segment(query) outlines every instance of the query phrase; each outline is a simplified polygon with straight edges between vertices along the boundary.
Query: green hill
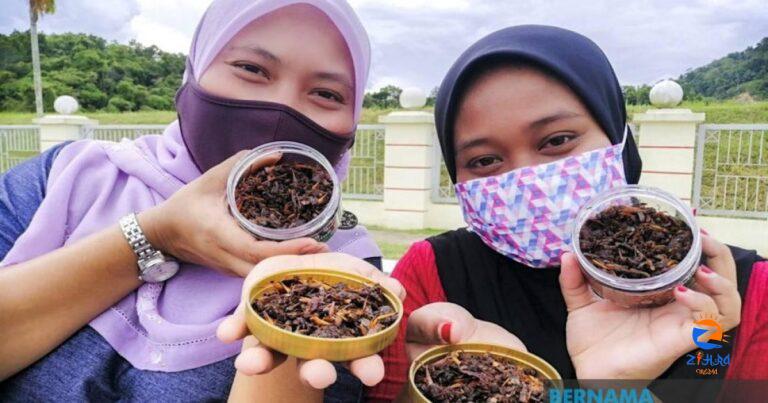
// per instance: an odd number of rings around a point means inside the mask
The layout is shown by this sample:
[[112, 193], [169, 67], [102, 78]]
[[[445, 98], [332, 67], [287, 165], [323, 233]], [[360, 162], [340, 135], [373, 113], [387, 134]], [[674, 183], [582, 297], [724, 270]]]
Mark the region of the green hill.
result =
[[[173, 110], [173, 96], [180, 84], [186, 56], [162, 51], [155, 46], [146, 47], [132, 40], [128, 45], [107, 41], [94, 35], [68, 34], [39, 34], [45, 109], [51, 111], [53, 101], [58, 95], [75, 95], [84, 110], [116, 112], [148, 110]], [[684, 87], [687, 101], [737, 98], [768, 100], [768, 36], [755, 46], [732, 54], [685, 73], [677, 80]], [[16, 32], [0, 35], [0, 111], [28, 112], [34, 110], [34, 97], [29, 39], [28, 32]], [[390, 100], [397, 97], [392, 91], [400, 89], [389, 85], [377, 93], [366, 94], [366, 107], [392, 107]], [[624, 87], [625, 97], [629, 105], [647, 104], [649, 85]]]
[[[60, 95], [73, 95], [85, 110], [131, 111], [152, 109], [159, 110], [173, 110], [173, 98], [180, 83], [185, 61], [185, 55], [164, 52], [154, 46], [146, 47], [133, 40], [127, 45], [110, 42], [96, 36], [83, 34], [39, 34], [39, 40], [45, 109], [51, 111], [53, 100]], [[15, 32], [5, 35], [0, 34], [0, 111], [34, 111], [34, 98], [29, 37], [28, 32]]]
[[680, 76], [679, 82], [685, 90], [687, 99], [699, 99], [703, 97], [719, 99], [728, 99], [736, 97], [748, 99], [757, 99], [768, 100], [768, 37], [761, 40], [757, 45], [740, 52], [735, 52], [701, 67], [691, 70]]

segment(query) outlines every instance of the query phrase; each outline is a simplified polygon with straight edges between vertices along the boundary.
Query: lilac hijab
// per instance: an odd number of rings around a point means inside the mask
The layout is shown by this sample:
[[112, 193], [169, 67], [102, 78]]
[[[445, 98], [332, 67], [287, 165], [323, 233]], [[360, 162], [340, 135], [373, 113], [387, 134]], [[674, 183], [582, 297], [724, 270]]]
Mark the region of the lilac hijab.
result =
[[[57, 157], [50, 173], [45, 197], [28, 228], [16, 242], [0, 265], [5, 266], [25, 261], [57, 249], [117, 223], [120, 217], [131, 212], [139, 212], [160, 203], [200, 174], [183, 142], [178, 121], [170, 124], [162, 135], [145, 136], [133, 141], [115, 143], [84, 140], [67, 145]], [[238, 343], [227, 345], [218, 341], [215, 335], [217, 326], [238, 304], [243, 279], [223, 275], [209, 268], [183, 262], [180, 273], [165, 283], [145, 284], [91, 321], [89, 325], [102, 335], [118, 353], [139, 369], [173, 372], [199, 367], [231, 357], [241, 349]], [[216, 0], [209, 7], [198, 26], [189, 55], [189, 61], [195, 72], [203, 72], [226, 43], [247, 24], [276, 9], [298, 3], [310, 4], [328, 16], [346, 40], [353, 61], [356, 89], [355, 118], [359, 117], [368, 70], [370, 52], [367, 36], [355, 14], [345, 2], [330, 0]], [[330, 249], [351, 254], [361, 258], [380, 256], [380, 252], [363, 227], [338, 231], [328, 243]], [[344, 177], [348, 155], [335, 168]]]

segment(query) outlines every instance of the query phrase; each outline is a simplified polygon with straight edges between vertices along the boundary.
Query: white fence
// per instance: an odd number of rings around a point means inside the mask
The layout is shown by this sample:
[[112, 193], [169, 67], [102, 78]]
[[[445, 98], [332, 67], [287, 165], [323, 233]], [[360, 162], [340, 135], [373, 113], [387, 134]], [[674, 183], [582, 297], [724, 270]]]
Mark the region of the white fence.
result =
[[[696, 151], [692, 205], [698, 208], [698, 215], [706, 215], [751, 218], [768, 218], [768, 124], [732, 124], [726, 125], [704, 124], [699, 126]], [[359, 125], [347, 179], [343, 184], [343, 192], [348, 199], [369, 200], [383, 200], [384, 179], [385, 125]], [[40, 147], [39, 127], [34, 125], [0, 126], [0, 172], [4, 172], [24, 160], [39, 153]], [[99, 125], [82, 127], [81, 137], [113, 141], [119, 141], [124, 138], [134, 139], [143, 135], [163, 133], [165, 125]], [[454, 188], [448, 176], [439, 147], [435, 146], [433, 161], [439, 161], [432, 169], [432, 200], [436, 203], [456, 203]], [[632, 126], [634, 134], [638, 133], [637, 128]]]
[[100, 125], [96, 126], [85, 126], [82, 128], [81, 137], [102, 140], [118, 142], [125, 138], [130, 139], [134, 139], [144, 135], [153, 134], [162, 134], [166, 126], [164, 125]]
[[[359, 125], [357, 131], [352, 153], [347, 180], [343, 184], [343, 191], [346, 198], [365, 200], [381, 200], [383, 196], [384, 160], [384, 125]], [[0, 172], [4, 172], [21, 162], [40, 153], [40, 141], [39, 126], [33, 125], [11, 125], [9, 126], [0, 126]], [[166, 126], [162, 125], [98, 125], [94, 126], [83, 126], [80, 131], [80, 138], [85, 138], [118, 142], [124, 139], [134, 139], [147, 134], [161, 134]]]
[[0, 172], [4, 172], [23, 161], [35, 155], [39, 154], [40, 146], [39, 127], [32, 125], [15, 125], [11, 126], [0, 126]]
[[694, 192], [692, 202], [700, 215], [708, 215], [753, 218], [768, 218], [768, 124], [719, 125], [707, 124], [699, 126], [697, 140]]
[[[384, 125], [359, 125], [357, 131], [348, 173], [348, 179], [343, 183], [342, 190], [346, 198], [368, 200], [381, 200], [383, 196], [384, 154]], [[101, 140], [120, 141], [125, 138], [134, 139], [147, 134], [160, 134], [165, 129], [165, 125], [100, 125], [83, 127], [81, 137]]]
[[383, 200], [385, 138], [383, 125], [358, 125], [355, 140], [352, 150], [352, 158], [350, 162], [347, 178], [342, 185], [342, 191], [345, 198], [367, 200]]
[[440, 147], [436, 146], [434, 148], [434, 156], [433, 161], [440, 161], [440, 164], [433, 164], [432, 177], [433, 182], [432, 187], [432, 201], [435, 203], [457, 203], [455, 192], [455, 188], [451, 180], [444, 162]]

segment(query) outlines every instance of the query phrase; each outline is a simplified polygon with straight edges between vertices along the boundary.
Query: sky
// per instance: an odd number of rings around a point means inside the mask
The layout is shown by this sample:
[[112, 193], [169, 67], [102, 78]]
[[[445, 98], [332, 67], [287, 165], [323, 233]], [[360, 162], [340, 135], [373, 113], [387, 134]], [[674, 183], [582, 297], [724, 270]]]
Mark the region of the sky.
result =
[[[404, 87], [418, 87], [427, 92], [438, 85], [451, 64], [465, 48], [484, 35], [506, 26], [531, 23], [555, 25], [580, 32], [595, 41], [609, 57], [622, 84], [651, 84], [663, 78], [676, 77], [688, 69], [697, 67], [728, 54], [754, 45], [768, 34], [768, 0], [627, 0], [621, 1], [579, 0], [349, 0], [371, 36], [372, 66], [368, 88], [373, 90], [388, 84]], [[44, 33], [83, 32], [124, 43], [134, 38], [145, 45], [154, 44], [166, 51], [187, 53], [194, 29], [210, 0], [57, 0], [57, 13], [44, 16], [38, 26]], [[29, 20], [26, 0], [0, 0], [0, 33], [28, 29]]]

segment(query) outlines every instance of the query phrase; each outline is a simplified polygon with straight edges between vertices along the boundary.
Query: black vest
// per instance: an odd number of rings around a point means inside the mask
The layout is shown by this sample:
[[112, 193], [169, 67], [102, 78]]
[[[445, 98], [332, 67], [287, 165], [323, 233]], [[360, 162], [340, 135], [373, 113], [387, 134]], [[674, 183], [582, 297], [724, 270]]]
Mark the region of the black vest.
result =
[[[447, 232], [428, 239], [434, 251], [438, 273], [448, 301], [462, 306], [479, 319], [498, 324], [522, 340], [530, 352], [541, 357], [555, 367], [564, 379], [573, 379], [576, 375], [567, 350], [565, 329], [567, 316], [566, 306], [560, 290], [558, 277], [560, 272], [559, 268], [536, 269], [525, 266], [496, 252], [485, 244], [477, 235], [464, 229]], [[753, 264], [761, 258], [754, 252], [731, 247], [737, 266], [738, 288], [744, 299]], [[723, 378], [726, 371], [719, 371], [717, 375], [704, 377], [695, 373], [695, 366], [685, 365], [689, 358], [685, 355], [673, 363], [658, 379], [704, 379]], [[731, 342], [717, 351], [721, 354], [731, 353], [736, 328], [727, 333]], [[713, 396], [710, 389], [706, 396]]]

